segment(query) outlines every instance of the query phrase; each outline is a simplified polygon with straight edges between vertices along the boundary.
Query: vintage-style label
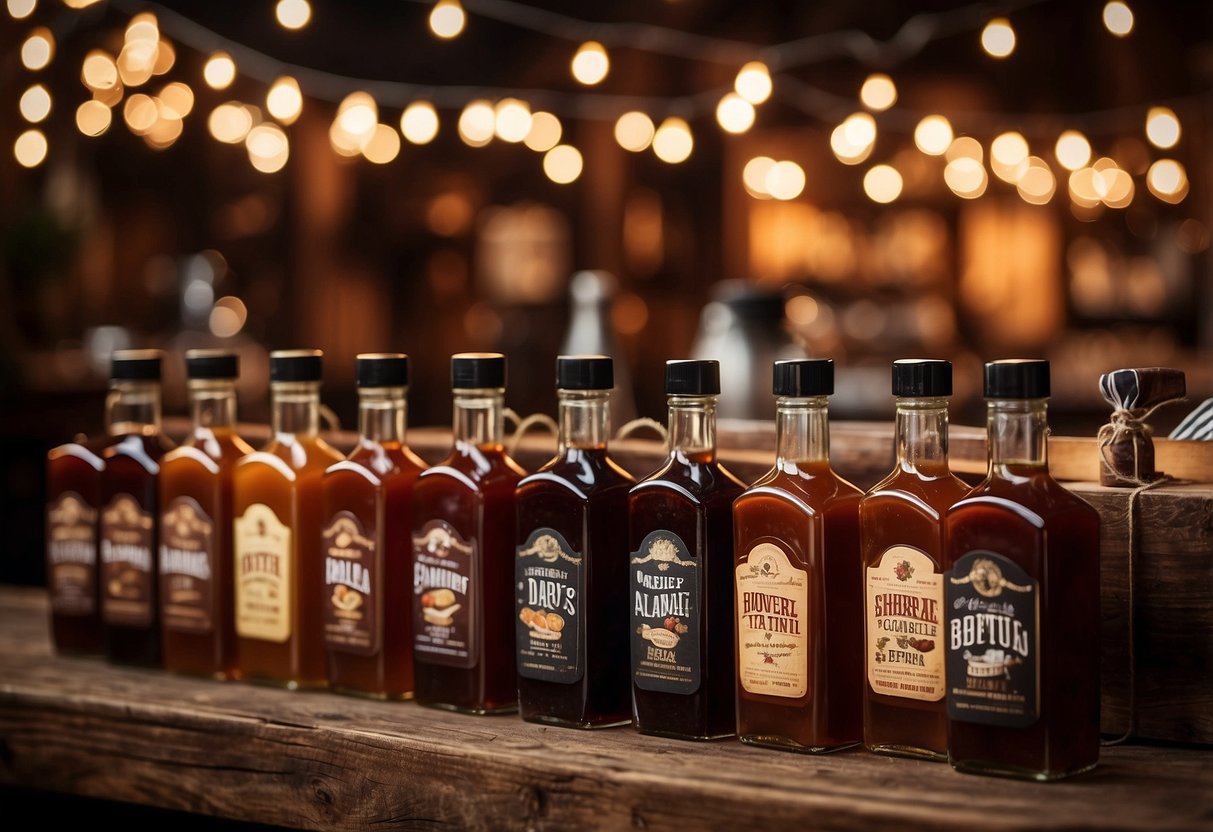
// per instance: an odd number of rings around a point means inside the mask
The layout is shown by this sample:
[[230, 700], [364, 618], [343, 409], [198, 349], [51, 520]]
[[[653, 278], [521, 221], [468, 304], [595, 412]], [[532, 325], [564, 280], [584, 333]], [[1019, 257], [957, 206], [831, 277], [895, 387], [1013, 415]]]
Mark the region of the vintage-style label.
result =
[[272, 509], [262, 503], [249, 505], [234, 524], [235, 612], [237, 634], [242, 637], [281, 643], [290, 639], [292, 606], [291, 588], [292, 570], [292, 530], [280, 521]]
[[584, 583], [583, 556], [572, 549], [565, 537], [552, 528], [538, 528], [531, 533], [524, 545], [517, 547], [515, 566], [516, 594], [516, 655], [518, 672], [522, 677], [555, 682], [569, 683], [579, 681], [584, 675], [584, 649], [581, 611]]
[[133, 496], [123, 493], [115, 496], [101, 513], [99, 550], [102, 586], [102, 611], [104, 620], [110, 624], [125, 626], [149, 626], [153, 620], [153, 544], [154, 520], [151, 512], [144, 510]]
[[702, 625], [700, 610], [700, 568], [679, 536], [667, 530], [656, 530], [647, 535], [631, 558], [631, 612], [632, 624], [631, 655], [634, 682], [640, 689], [691, 695], [698, 690], [701, 681], [700, 632]]
[[367, 656], [376, 654], [380, 650], [379, 601], [380, 591], [376, 541], [352, 512], [342, 510], [333, 516], [322, 534], [325, 563], [325, 641], [330, 649]]
[[[946, 588], [947, 626], [947, 706], [950, 719], [1008, 727], [1025, 727], [1037, 722], [1039, 690], [1039, 603], [1037, 582], [1011, 560], [992, 551], [976, 550], [963, 555], [947, 575]], [[1079, 649], [1100, 649], [1097, 645], [1078, 645]]]
[[808, 573], [792, 564], [782, 547], [765, 541], [755, 546], [735, 569], [739, 679], [744, 689], [751, 693], [792, 698], [804, 697], [808, 689], [807, 627], [808, 615]]
[[97, 511], [76, 492], [68, 491], [60, 495], [47, 506], [47, 557], [51, 606], [56, 614], [76, 616], [93, 615], [96, 610], [97, 538]]
[[212, 632], [214, 613], [214, 524], [197, 501], [189, 497], [177, 497], [172, 500], [161, 515], [160, 552], [160, 578], [163, 621], [167, 629], [194, 634], [206, 634]]
[[446, 521], [434, 520], [427, 523], [413, 539], [413, 561], [414, 653], [427, 662], [467, 669], [475, 666], [479, 659], [479, 645], [475, 612], [480, 591], [475, 542], [466, 540]]
[[916, 548], [898, 545], [886, 549], [877, 565], [866, 567], [867, 680], [873, 692], [884, 695], [938, 702], [945, 694], [945, 647], [941, 639], [943, 608], [943, 578], [928, 555]]

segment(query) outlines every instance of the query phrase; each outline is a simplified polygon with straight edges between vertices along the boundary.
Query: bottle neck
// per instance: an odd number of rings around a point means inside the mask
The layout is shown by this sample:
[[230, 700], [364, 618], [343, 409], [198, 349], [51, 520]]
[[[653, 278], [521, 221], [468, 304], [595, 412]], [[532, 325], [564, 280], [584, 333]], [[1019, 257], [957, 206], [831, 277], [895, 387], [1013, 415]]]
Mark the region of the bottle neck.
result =
[[558, 390], [558, 406], [559, 430], [558, 453], [563, 455], [570, 449], [606, 449], [609, 433], [610, 390]]
[[502, 447], [504, 434], [504, 388], [485, 388], [481, 389], [458, 389], [454, 390], [453, 430], [456, 446], [465, 445]]
[[272, 397], [271, 425], [274, 436], [289, 435], [313, 437], [319, 434], [319, 413], [320, 409], [319, 382], [276, 382], [271, 385]]
[[407, 422], [407, 387], [385, 387], [383, 388], [360, 388], [359, 393], [359, 428], [360, 438], [364, 441], [378, 443], [395, 442], [404, 445]]
[[673, 395], [668, 397], [669, 411], [669, 446], [671, 455], [684, 461], [709, 462], [716, 458], [716, 411], [718, 396], [691, 396]]
[[106, 418], [107, 432], [112, 436], [131, 434], [153, 435], [159, 433], [161, 428], [161, 386], [157, 381], [112, 381], [106, 404]]
[[787, 471], [793, 471], [808, 463], [829, 463], [829, 440], [828, 399], [824, 396], [812, 397], [781, 397], [777, 399], [776, 409], [777, 467]]
[[896, 444], [897, 464], [904, 471], [935, 475], [946, 474], [948, 469], [948, 411], [949, 399], [945, 397], [903, 397], [896, 400]]
[[234, 429], [236, 422], [236, 410], [237, 402], [234, 380], [205, 380], [195, 379], [188, 382], [192, 421], [195, 429]]
[[1047, 440], [1049, 431], [1047, 420], [1047, 399], [992, 399], [987, 402], [987, 418], [991, 472], [998, 473], [1020, 468], [1035, 468], [1047, 470]]

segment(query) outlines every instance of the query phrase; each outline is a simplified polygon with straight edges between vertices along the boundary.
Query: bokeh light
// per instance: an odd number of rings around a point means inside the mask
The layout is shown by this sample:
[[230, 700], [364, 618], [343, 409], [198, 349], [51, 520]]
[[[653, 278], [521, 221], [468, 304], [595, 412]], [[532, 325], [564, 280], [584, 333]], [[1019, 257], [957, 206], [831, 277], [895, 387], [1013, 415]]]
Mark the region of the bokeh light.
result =
[[877, 73], [868, 76], [860, 89], [860, 99], [864, 106], [871, 110], [879, 112], [886, 110], [895, 104], [897, 100], [897, 90], [895, 84], [888, 75]]
[[18, 136], [14, 143], [13, 150], [14, 156], [18, 163], [24, 167], [29, 168], [37, 167], [44, 161], [48, 154], [48, 143], [46, 137], [40, 130], [32, 129], [25, 131]]
[[1127, 36], [1132, 30], [1134, 25], [1134, 14], [1127, 4], [1118, 0], [1113, 0], [1105, 5], [1102, 14], [1103, 23], [1109, 32], [1119, 37]]
[[756, 114], [754, 107], [751, 103], [733, 91], [722, 97], [716, 108], [716, 118], [722, 129], [731, 134], [742, 134], [749, 130], [754, 123]]
[[497, 103], [494, 114], [494, 128], [496, 136], [505, 141], [511, 143], [518, 143], [523, 141], [531, 130], [532, 118], [530, 107], [526, 102], [513, 98], [506, 98]]
[[865, 173], [863, 184], [865, 194], [873, 201], [880, 204], [887, 204], [896, 200], [901, 194], [903, 187], [903, 180], [899, 170], [889, 165], [883, 164], [874, 166]]
[[1090, 144], [1083, 134], [1074, 130], [1067, 130], [1060, 135], [1055, 146], [1055, 155], [1059, 164], [1071, 172], [1087, 165], [1090, 160], [1092, 152]]
[[545, 153], [543, 160], [543, 168], [546, 175], [554, 182], [560, 184], [567, 184], [576, 180], [581, 174], [583, 167], [583, 161], [581, 153], [574, 147], [568, 144], [555, 146]]
[[986, 25], [981, 34], [981, 44], [986, 53], [995, 58], [1006, 58], [1014, 51], [1016, 44], [1016, 35], [1008, 20], [1004, 18], [995, 18]]
[[307, 0], [279, 0], [275, 8], [275, 13], [278, 23], [288, 30], [299, 30], [308, 24], [312, 15], [312, 9]]
[[626, 150], [633, 152], [641, 152], [648, 148], [652, 142], [655, 132], [655, 126], [652, 120], [647, 114], [637, 111], [631, 111], [621, 115], [615, 123], [614, 133], [617, 143]]
[[1180, 139], [1181, 131], [1180, 123], [1174, 111], [1165, 107], [1153, 107], [1148, 111], [1145, 129], [1147, 139], [1155, 146], [1161, 149], [1168, 149], [1176, 145]]
[[469, 102], [462, 112], [458, 121], [458, 131], [462, 140], [471, 147], [479, 147], [487, 145], [492, 139], [495, 132], [495, 124], [496, 120], [494, 107], [486, 100], [481, 99]]
[[269, 90], [266, 97], [266, 108], [270, 115], [285, 125], [290, 125], [298, 118], [302, 110], [303, 100], [301, 90], [297, 81], [292, 76], [283, 76], [274, 81]]
[[763, 62], [754, 61], [746, 64], [740, 69], [736, 77], [734, 86], [737, 94], [750, 103], [756, 105], [765, 102], [771, 95], [773, 88], [772, 80], [768, 68]]
[[605, 48], [600, 42], [590, 41], [581, 45], [571, 61], [571, 70], [574, 77], [579, 83], [589, 86], [595, 85], [603, 81], [609, 72], [610, 60]]
[[683, 162], [691, 155], [694, 143], [692, 134], [688, 124], [684, 119], [677, 117], [670, 117], [665, 119], [657, 129], [653, 137], [652, 144], [655, 155], [663, 161], [672, 164], [677, 164]]
[[914, 134], [915, 143], [919, 150], [925, 154], [936, 156], [943, 155], [950, 146], [953, 140], [953, 131], [950, 122], [943, 115], [929, 115], [920, 120], [915, 129]]
[[204, 65], [203, 74], [206, 84], [213, 89], [218, 90], [226, 89], [233, 83], [236, 73], [236, 65], [231, 56], [223, 52], [217, 52], [212, 55]]
[[402, 113], [400, 125], [403, 136], [410, 142], [417, 145], [427, 144], [435, 138], [439, 129], [439, 117], [433, 105], [427, 101], [414, 101], [408, 105]]
[[561, 123], [557, 117], [550, 112], [540, 111], [531, 115], [531, 126], [524, 140], [525, 145], [530, 149], [539, 152], [546, 152], [559, 144], [563, 131]]
[[466, 14], [458, 0], [439, 0], [431, 11], [429, 18], [429, 26], [434, 35], [442, 39], [453, 39], [463, 32], [466, 24]]

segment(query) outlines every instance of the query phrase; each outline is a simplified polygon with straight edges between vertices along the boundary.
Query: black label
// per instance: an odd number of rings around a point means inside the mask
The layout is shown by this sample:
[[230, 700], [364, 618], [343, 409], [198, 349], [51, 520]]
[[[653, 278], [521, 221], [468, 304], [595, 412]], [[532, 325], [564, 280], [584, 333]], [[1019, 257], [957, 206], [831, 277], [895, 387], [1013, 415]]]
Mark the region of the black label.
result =
[[1038, 720], [1039, 644], [1038, 583], [1014, 562], [992, 551], [976, 550], [963, 555], [947, 575], [945, 591], [948, 620], [946, 665], [948, 717], [960, 721], [1008, 727], [1027, 727]]
[[325, 640], [329, 649], [367, 656], [377, 655], [380, 646], [379, 605], [379, 583], [376, 541], [373, 532], [369, 534], [357, 516], [349, 511], [340, 511], [333, 516], [322, 534], [322, 546], [325, 558]]
[[440, 519], [427, 523], [413, 539], [413, 575], [414, 653], [426, 662], [468, 669], [474, 667], [479, 659], [475, 612], [478, 582], [475, 542], [464, 540], [451, 525]]
[[633, 679], [640, 689], [689, 695], [696, 692], [701, 684], [699, 607], [700, 567], [690, 556], [687, 546], [675, 533], [658, 529], [645, 537], [638, 551], [631, 554], [631, 613], [632, 627], [631, 648]]
[[574, 551], [564, 537], [555, 529], [539, 528], [532, 532], [524, 545], [517, 547], [515, 567], [516, 591], [516, 644], [518, 672], [523, 677], [553, 682], [570, 683], [580, 680], [584, 673], [584, 650], [580, 611], [584, 586], [583, 557]]

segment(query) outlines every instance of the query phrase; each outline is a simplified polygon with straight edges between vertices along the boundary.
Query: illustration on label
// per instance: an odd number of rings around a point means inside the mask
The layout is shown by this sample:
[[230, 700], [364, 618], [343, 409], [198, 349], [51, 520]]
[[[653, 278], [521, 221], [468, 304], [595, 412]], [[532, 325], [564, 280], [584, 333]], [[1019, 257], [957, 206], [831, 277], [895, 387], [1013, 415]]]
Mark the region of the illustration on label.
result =
[[656, 530], [645, 537], [638, 551], [631, 553], [631, 608], [632, 626], [631, 653], [634, 682], [641, 689], [691, 695], [699, 689], [701, 678], [699, 600], [700, 569], [682, 539], [668, 530]]
[[47, 507], [47, 554], [51, 605], [55, 613], [63, 615], [92, 615], [96, 610], [97, 538], [96, 525], [98, 512], [77, 493], [69, 491], [63, 493]]
[[751, 693], [792, 698], [804, 697], [808, 690], [808, 663], [806, 633], [809, 608], [807, 572], [794, 566], [783, 549], [773, 543], [765, 542], [752, 547], [745, 560], [735, 566], [738, 661], [739, 678], [744, 689]]
[[325, 558], [325, 640], [330, 648], [362, 655], [375, 655], [380, 646], [378, 567], [376, 541], [365, 529], [358, 517], [347, 510], [334, 515], [322, 535]]
[[945, 696], [945, 648], [941, 636], [943, 609], [943, 578], [928, 555], [917, 548], [906, 546], [892, 546], [883, 553], [878, 565], [866, 567], [867, 680], [874, 693], [926, 701], [938, 701]]
[[102, 614], [107, 623], [126, 626], [147, 626], [152, 622], [154, 613], [153, 563], [152, 558], [154, 523], [151, 513], [143, 509], [133, 496], [123, 493], [115, 496], [101, 514], [101, 540], [99, 549], [102, 585]]
[[243, 515], [234, 521], [234, 547], [236, 622], [237, 633], [242, 637], [282, 643], [291, 637], [291, 620], [292, 532], [267, 505], [256, 503], [247, 507]]
[[516, 651], [518, 672], [522, 677], [566, 683], [578, 681], [584, 674], [583, 656], [584, 652], [581, 606], [584, 586], [583, 559], [557, 530], [540, 527], [532, 532], [524, 545], [517, 547], [515, 565], [516, 597]]
[[991, 551], [975, 550], [961, 557], [948, 575], [946, 594], [948, 617], [947, 673], [949, 717], [962, 721], [1012, 727], [1026, 727], [1038, 720], [1039, 678], [1039, 603], [1037, 582], [1011, 560]]
[[196, 500], [188, 497], [177, 497], [168, 505], [161, 518], [160, 553], [160, 577], [165, 627], [170, 629], [197, 634], [212, 632], [214, 614], [213, 559], [214, 525]]
[[476, 666], [479, 646], [475, 630], [475, 593], [479, 592], [474, 542], [464, 540], [450, 524], [442, 520], [434, 520], [427, 523], [413, 539], [413, 568], [414, 650], [428, 662], [467, 669]]

